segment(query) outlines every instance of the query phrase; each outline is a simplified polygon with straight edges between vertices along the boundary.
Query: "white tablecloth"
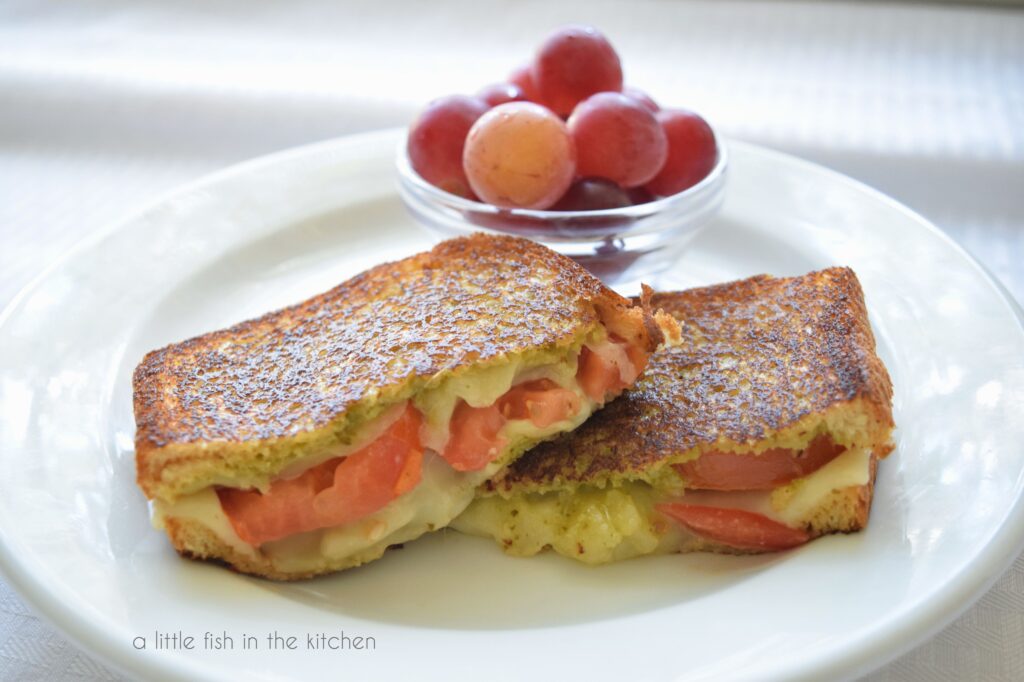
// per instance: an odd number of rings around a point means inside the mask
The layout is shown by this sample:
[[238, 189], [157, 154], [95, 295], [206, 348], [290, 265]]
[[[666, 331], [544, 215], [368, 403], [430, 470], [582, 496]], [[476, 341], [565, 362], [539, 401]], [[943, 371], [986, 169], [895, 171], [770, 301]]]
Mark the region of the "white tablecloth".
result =
[[[928, 4], [721, 2], [440, 2], [420, 3], [296, 1], [274, 4], [267, 2], [7, 2], [0, 4], [0, 306], [73, 242], [184, 181], [245, 158], [324, 138], [406, 123], [424, 101], [448, 92], [468, 92], [500, 78], [523, 59], [552, 27], [571, 21], [587, 21], [605, 29], [624, 56], [627, 79], [665, 103], [698, 109], [729, 135], [799, 154], [852, 175], [900, 199], [937, 223], [983, 262], [1020, 300], [1024, 295], [1024, 12]], [[982, 600], [935, 638], [877, 671], [871, 680], [1024, 680], [1024, 560], [1019, 560]], [[0, 680], [104, 680], [119, 678], [43, 623], [0, 580]]]

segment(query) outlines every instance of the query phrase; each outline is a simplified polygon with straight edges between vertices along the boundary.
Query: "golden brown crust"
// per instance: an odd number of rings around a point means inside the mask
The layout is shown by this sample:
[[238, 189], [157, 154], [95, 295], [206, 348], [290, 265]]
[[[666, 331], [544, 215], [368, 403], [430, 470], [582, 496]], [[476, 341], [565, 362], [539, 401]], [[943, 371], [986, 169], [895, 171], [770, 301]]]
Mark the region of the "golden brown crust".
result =
[[[566, 347], [601, 320], [643, 330], [642, 312], [569, 259], [529, 240], [480, 234], [441, 243], [429, 252], [374, 267], [325, 293], [279, 311], [149, 353], [138, 366], [133, 376], [138, 481], [149, 496], [155, 496], [161, 471], [170, 461], [224, 461], [228, 458], [269, 458], [267, 447], [239, 449], [234, 446], [285, 442], [297, 435], [335, 428], [354, 406], [398, 400], [441, 371], [505, 360], [526, 350]], [[656, 340], [647, 337], [643, 344], [652, 348]]]
[[751, 445], [831, 409], [843, 407], [866, 411], [875, 430], [868, 437], [885, 442], [893, 425], [891, 410], [892, 384], [877, 354], [860, 285], [851, 269], [839, 267], [790, 278], [756, 277], [732, 283], [654, 296], [650, 305], [662, 308], [682, 322], [682, 343], [656, 352], [638, 384], [573, 432], [531, 450], [490, 483], [491, 489], [503, 493], [585, 482], [601, 485], [612, 479], [634, 477], [695, 448], [728, 444]]

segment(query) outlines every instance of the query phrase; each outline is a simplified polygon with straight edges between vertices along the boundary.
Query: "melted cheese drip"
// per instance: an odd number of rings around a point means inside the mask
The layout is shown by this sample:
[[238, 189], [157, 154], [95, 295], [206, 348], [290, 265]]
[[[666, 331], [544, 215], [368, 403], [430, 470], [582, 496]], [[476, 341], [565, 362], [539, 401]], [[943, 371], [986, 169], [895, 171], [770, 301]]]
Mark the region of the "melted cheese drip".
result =
[[[797, 526], [822, 503], [823, 499], [834, 491], [846, 488], [864, 486], [870, 481], [870, 449], [863, 447], [855, 447], [846, 451], [807, 477], [797, 480], [772, 492], [772, 504], [778, 519], [788, 525]], [[786, 494], [792, 492], [785, 502], [780, 501]]]
[[690, 547], [696, 538], [677, 524], [668, 521], [653, 509], [656, 503], [671, 501], [756, 512], [791, 526], [799, 525], [823, 504], [834, 491], [867, 484], [870, 474], [870, 450], [862, 447], [850, 449], [809, 476], [771, 491], [731, 492], [707, 491], [689, 491], [681, 496], [667, 494], [641, 482], [628, 482], [613, 488], [597, 489], [584, 486], [575, 491], [520, 495], [507, 498], [491, 496], [478, 499], [450, 525], [461, 532], [495, 538], [510, 555], [530, 556], [550, 547], [559, 553], [587, 563], [598, 564], [649, 554], [673, 553]]
[[159, 529], [165, 528], [165, 519], [172, 518], [188, 521], [200, 522], [216, 534], [219, 538], [238, 552], [248, 555], [255, 555], [256, 550], [237, 536], [227, 516], [222, 509], [217, 495], [213, 488], [207, 488], [196, 493], [180, 498], [173, 503], [167, 503], [161, 500], [155, 500], [153, 504], [153, 526]]

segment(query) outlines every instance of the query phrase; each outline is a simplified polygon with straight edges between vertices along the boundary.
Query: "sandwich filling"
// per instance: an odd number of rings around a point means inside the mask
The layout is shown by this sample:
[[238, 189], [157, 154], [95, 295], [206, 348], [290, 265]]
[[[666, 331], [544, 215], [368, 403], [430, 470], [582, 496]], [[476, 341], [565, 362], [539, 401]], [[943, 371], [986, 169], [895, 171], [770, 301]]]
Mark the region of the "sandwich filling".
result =
[[560, 361], [527, 366], [515, 361], [450, 377], [385, 410], [362, 426], [349, 443], [302, 456], [258, 488], [238, 488], [225, 485], [210, 486], [172, 502], [157, 499], [154, 519], [159, 527], [172, 518], [200, 523], [239, 553], [266, 555], [283, 571], [315, 570], [325, 558], [332, 561], [352, 557], [354, 565], [379, 555], [385, 548], [447, 524], [471, 502], [476, 488], [519, 454], [536, 443], [577, 427], [596, 409], [631, 385], [647, 364], [647, 352], [599, 328], [584, 344]]
[[693, 460], [671, 464], [662, 475], [643, 480], [615, 481], [603, 486], [584, 484], [570, 490], [487, 495], [477, 499], [451, 526], [461, 532], [495, 538], [509, 555], [530, 556], [548, 548], [586, 563], [599, 564], [643, 555], [707, 549], [741, 552], [775, 551], [801, 545], [815, 536], [817, 528], [839, 529], [847, 512], [840, 507], [870, 482], [873, 454], [870, 446], [838, 444], [827, 435], [817, 435], [802, 448], [768, 448], [758, 453], [709, 450]]

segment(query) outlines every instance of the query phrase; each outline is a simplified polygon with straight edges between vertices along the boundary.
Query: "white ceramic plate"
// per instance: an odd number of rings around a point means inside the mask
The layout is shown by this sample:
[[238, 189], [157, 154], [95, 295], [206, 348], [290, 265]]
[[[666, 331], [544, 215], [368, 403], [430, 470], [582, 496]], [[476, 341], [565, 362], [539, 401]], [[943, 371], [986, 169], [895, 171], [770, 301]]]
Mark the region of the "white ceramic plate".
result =
[[[787, 276], [835, 264], [851, 264], [862, 280], [882, 356], [896, 385], [897, 450], [881, 467], [870, 529], [856, 536], [824, 538], [792, 553], [766, 557], [670, 556], [592, 569], [552, 555], [523, 561], [504, 556], [491, 542], [450, 532], [430, 536], [361, 569], [289, 586], [241, 577], [219, 568], [178, 559], [163, 536], [150, 528], [145, 500], [134, 484], [130, 371], [148, 349], [250, 317], [317, 292], [374, 263], [420, 250], [429, 244], [398, 202], [392, 164], [397, 132], [333, 141], [258, 160], [199, 181], [84, 244], [38, 279], [7, 310], [0, 321], [0, 563], [12, 584], [45, 616], [93, 653], [133, 675], [173, 679], [275, 679], [296, 678], [500, 680], [539, 675], [549, 679], [630, 680], [843, 677], [873, 669], [937, 630], [982, 592], [1019, 552], [1024, 528], [1024, 334], [1018, 309], [976, 263], [920, 217], [861, 185], [813, 165], [745, 145], [733, 144], [730, 186], [723, 214], [660, 284], [663, 288], [721, 281], [764, 272]], [[374, 650], [308, 650], [308, 634], [374, 638]], [[196, 636], [196, 651], [156, 650], [156, 632]], [[205, 632], [232, 636], [234, 651], [203, 651]], [[295, 651], [269, 651], [267, 635], [297, 636]], [[243, 635], [256, 636], [259, 648], [243, 650]]]

